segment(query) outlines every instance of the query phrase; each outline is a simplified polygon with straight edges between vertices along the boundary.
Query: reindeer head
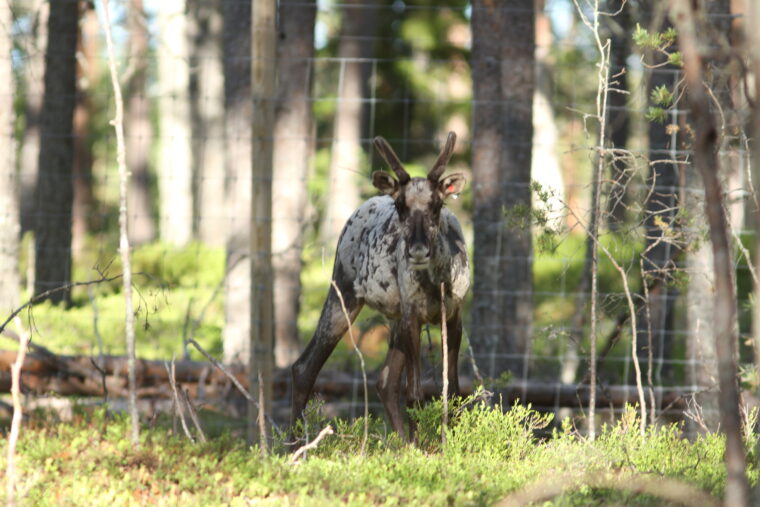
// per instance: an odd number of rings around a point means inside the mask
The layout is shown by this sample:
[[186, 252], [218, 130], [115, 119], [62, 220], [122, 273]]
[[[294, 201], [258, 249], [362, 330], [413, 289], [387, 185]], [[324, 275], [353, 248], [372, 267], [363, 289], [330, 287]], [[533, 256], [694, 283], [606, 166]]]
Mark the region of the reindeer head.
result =
[[426, 178], [411, 178], [386, 140], [380, 136], [374, 139], [375, 147], [397, 176], [397, 180], [387, 173], [382, 171], [373, 172], [373, 185], [383, 193], [392, 197], [402, 225], [402, 233], [406, 240], [406, 257], [415, 269], [424, 269], [428, 266], [433, 248], [433, 241], [437, 234], [440, 224], [440, 213], [446, 198], [459, 193], [465, 185], [464, 174], [456, 173], [444, 177], [443, 173], [451, 157], [456, 139], [455, 132], [449, 132], [445, 145]]

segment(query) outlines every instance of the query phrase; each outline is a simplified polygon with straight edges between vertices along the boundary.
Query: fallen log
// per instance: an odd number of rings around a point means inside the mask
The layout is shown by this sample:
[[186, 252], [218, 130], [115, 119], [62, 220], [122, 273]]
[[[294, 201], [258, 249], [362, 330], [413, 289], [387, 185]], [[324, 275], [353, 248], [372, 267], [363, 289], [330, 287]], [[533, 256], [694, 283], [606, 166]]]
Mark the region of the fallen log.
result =
[[[22, 389], [26, 394], [45, 395], [104, 397], [118, 398], [126, 396], [127, 382], [126, 356], [71, 356], [31, 353], [26, 357], [22, 370]], [[590, 393], [587, 385], [575, 385], [545, 382], [513, 382], [498, 393], [505, 405], [519, 400], [541, 409], [564, 408], [576, 408], [588, 406]], [[176, 381], [193, 399], [224, 402], [242, 398], [225, 374], [207, 362], [179, 360], [175, 362]], [[171, 399], [171, 391], [165, 361], [137, 359], [137, 396], [142, 399]], [[313, 390], [326, 401], [349, 398], [363, 389], [361, 376], [346, 372], [326, 370], [321, 372]], [[627, 403], [634, 403], [637, 398], [635, 386], [615, 385], [603, 387], [597, 394], [597, 407], [602, 408], [621, 408]], [[687, 390], [656, 387], [654, 392], [659, 410], [665, 409], [682, 410], [686, 408]], [[289, 397], [290, 374], [288, 369], [279, 369], [274, 372], [273, 391], [275, 400], [285, 403]], [[10, 366], [16, 358], [15, 351], [0, 351], [0, 392], [10, 392]], [[248, 389], [248, 377], [242, 365], [228, 365], [228, 369], [244, 387]], [[440, 389], [432, 379], [427, 379], [422, 385], [425, 398], [440, 397]], [[472, 379], [463, 376], [460, 380], [461, 395], [470, 395], [475, 388]], [[374, 402], [377, 372], [367, 374], [370, 393]]]

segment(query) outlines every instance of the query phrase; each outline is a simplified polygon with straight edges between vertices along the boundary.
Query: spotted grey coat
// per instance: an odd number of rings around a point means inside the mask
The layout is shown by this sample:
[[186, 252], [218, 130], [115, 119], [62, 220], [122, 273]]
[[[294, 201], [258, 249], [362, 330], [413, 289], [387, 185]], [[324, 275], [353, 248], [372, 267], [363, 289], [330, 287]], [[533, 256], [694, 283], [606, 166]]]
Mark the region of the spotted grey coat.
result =
[[[335, 262], [341, 266], [341, 275], [352, 281], [355, 295], [367, 305], [393, 320], [401, 318], [407, 313], [413, 313], [421, 317], [422, 323], [440, 323], [440, 283], [445, 282], [447, 315], [458, 309], [469, 287], [470, 277], [466, 248], [460, 224], [454, 214], [444, 207], [441, 211], [439, 227], [432, 246], [431, 260], [426, 269], [417, 269], [410, 261], [407, 255], [408, 247], [406, 237], [403, 233], [404, 225], [400, 220], [393, 199], [389, 196], [378, 196], [370, 199], [358, 208], [348, 220], [339, 241]], [[409, 185], [417, 185], [418, 181], [412, 180]]]
[[399, 404], [402, 376], [406, 370], [406, 403], [410, 406], [422, 400], [420, 376], [420, 328], [425, 323], [441, 324], [441, 285], [443, 285], [448, 341], [448, 379], [452, 393], [458, 393], [458, 355], [462, 334], [461, 305], [469, 286], [469, 266], [462, 230], [454, 214], [444, 207], [445, 198], [460, 192], [465, 182], [463, 175], [456, 173], [444, 177], [443, 172], [454, 148], [455, 135], [450, 132], [445, 146], [426, 178], [410, 178], [386, 140], [376, 137], [375, 146], [399, 179], [381, 171], [373, 173], [373, 183], [384, 195], [371, 198], [359, 207], [347, 221], [338, 243], [331, 287], [312, 340], [292, 367], [293, 389], [291, 425], [301, 416], [320, 369], [365, 304], [385, 315], [391, 322], [391, 335], [387, 357], [378, 379], [377, 389], [394, 429], [404, 436], [405, 431]]

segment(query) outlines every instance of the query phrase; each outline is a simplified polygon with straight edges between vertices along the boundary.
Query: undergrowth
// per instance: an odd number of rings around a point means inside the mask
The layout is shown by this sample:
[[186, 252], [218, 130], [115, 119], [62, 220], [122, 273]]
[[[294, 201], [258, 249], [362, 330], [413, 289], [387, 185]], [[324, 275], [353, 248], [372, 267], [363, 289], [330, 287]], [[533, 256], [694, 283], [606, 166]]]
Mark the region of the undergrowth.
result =
[[[446, 444], [440, 442], [440, 400], [410, 412], [419, 427], [418, 445], [405, 444], [377, 417], [370, 420], [369, 443], [363, 456], [360, 451], [364, 428], [363, 421], [327, 420], [318, 406], [312, 406], [304, 428], [312, 438], [328, 423], [336, 430], [296, 465], [291, 463], [282, 438], [275, 439], [275, 452], [268, 457], [225, 432], [212, 438], [205, 444], [192, 444], [165, 419], [142, 431], [140, 449], [132, 451], [127, 438], [129, 421], [122, 415], [108, 415], [101, 409], [76, 411], [72, 422], [51, 424], [43, 414], [32, 415], [22, 431], [17, 453], [20, 478], [18, 485], [22, 505], [224, 505], [247, 505], [251, 503], [310, 505], [350, 504], [414, 505], [488, 505], [521, 488], [567, 474], [617, 474], [675, 478], [720, 498], [726, 481], [723, 464], [724, 438], [719, 434], [700, 435], [691, 440], [684, 439], [678, 425], [652, 426], [643, 439], [639, 434], [635, 410], [629, 409], [617, 424], [605, 427], [593, 443], [578, 434], [566, 420], [560, 429], [545, 431], [552, 417], [517, 404], [507, 409], [487, 403], [481, 394], [452, 403]], [[554, 500], [558, 505], [662, 505], [659, 499], [626, 492], [581, 487]], [[758, 484], [758, 469], [752, 460], [747, 473], [752, 484]], [[6, 449], [3, 442], [1, 469], [4, 474]]]

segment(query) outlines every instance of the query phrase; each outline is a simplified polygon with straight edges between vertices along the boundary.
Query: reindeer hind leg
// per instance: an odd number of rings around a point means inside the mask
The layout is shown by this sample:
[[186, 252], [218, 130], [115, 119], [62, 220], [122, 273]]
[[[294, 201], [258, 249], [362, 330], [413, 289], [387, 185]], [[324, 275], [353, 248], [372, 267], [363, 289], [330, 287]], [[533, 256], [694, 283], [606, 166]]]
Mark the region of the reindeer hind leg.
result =
[[347, 319], [340, 302], [340, 298], [335, 287], [331, 286], [318, 323], [315, 333], [304, 351], [294, 363], [291, 369], [292, 380], [291, 429], [301, 416], [308, 400], [319, 372], [350, 325], [354, 320], [363, 306], [363, 300], [357, 299], [351, 282], [341, 282], [340, 277], [336, 277], [336, 284], [345, 304], [348, 315]]

